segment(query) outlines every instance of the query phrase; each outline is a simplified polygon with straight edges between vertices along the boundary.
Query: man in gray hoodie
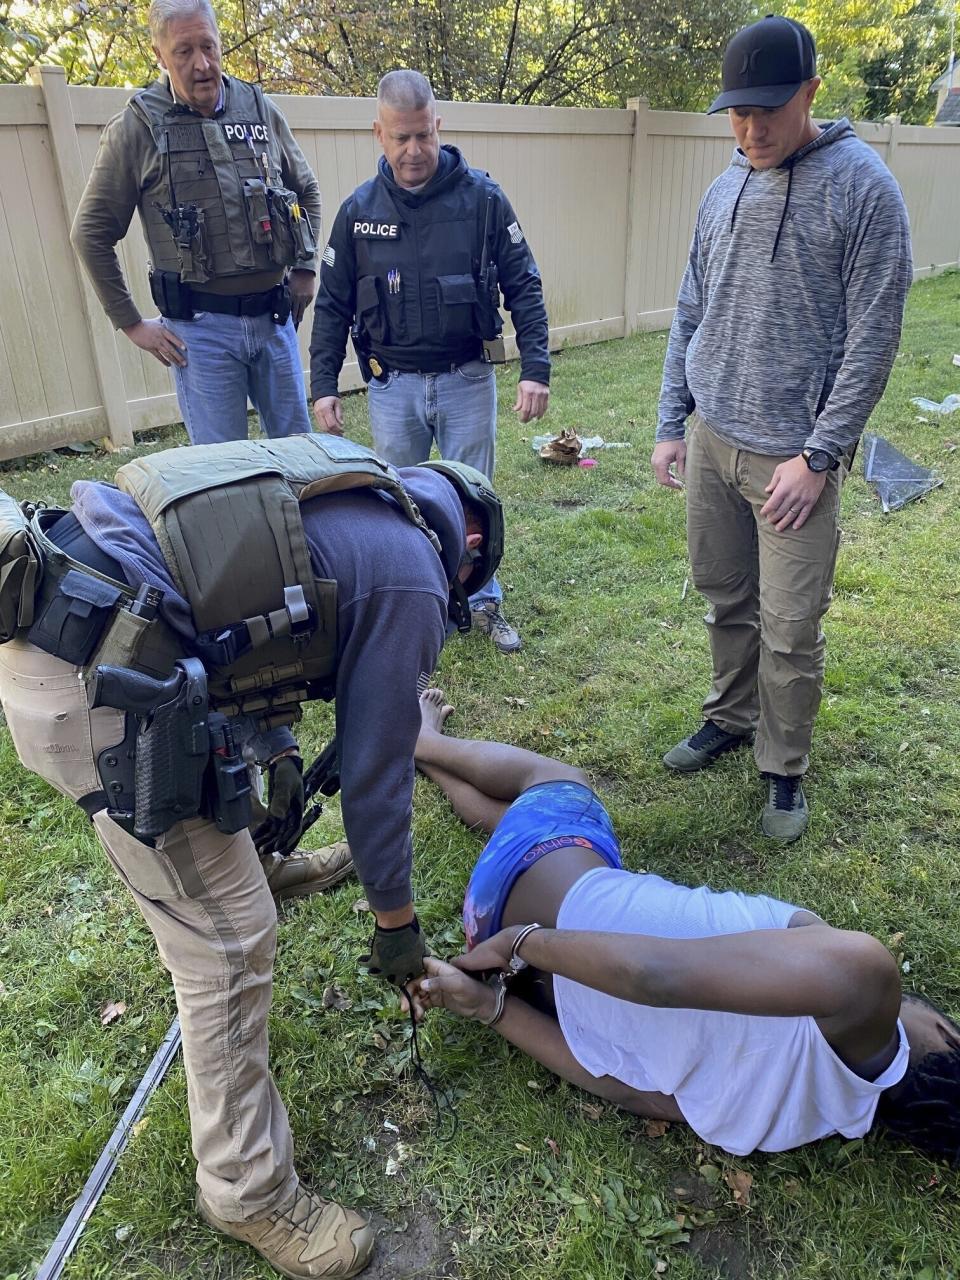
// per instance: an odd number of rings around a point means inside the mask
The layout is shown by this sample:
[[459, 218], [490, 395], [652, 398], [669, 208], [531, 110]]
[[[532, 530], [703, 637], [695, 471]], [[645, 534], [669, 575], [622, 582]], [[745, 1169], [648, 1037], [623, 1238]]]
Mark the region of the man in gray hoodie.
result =
[[729, 167], [709, 188], [700, 207], [666, 353], [652, 466], [659, 484], [686, 491], [688, 544], [693, 581], [710, 605], [706, 618], [714, 671], [702, 727], [663, 756], [667, 767], [687, 773], [707, 766], [724, 753], [753, 741], [756, 764], [769, 783], [761, 829], [774, 840], [793, 841], [807, 828], [808, 812], [802, 785], [822, 689], [825, 644], [821, 623], [830, 601], [837, 548], [840, 489], [863, 428], [885, 387], [898, 346], [905, 298], [913, 274], [908, 222], [900, 189], [885, 165], [845, 119], [820, 127], [810, 112], [818, 86], [814, 37], [797, 21], [769, 16], [740, 30], [725, 49], [722, 92], [709, 111], [726, 110], [738, 145]]

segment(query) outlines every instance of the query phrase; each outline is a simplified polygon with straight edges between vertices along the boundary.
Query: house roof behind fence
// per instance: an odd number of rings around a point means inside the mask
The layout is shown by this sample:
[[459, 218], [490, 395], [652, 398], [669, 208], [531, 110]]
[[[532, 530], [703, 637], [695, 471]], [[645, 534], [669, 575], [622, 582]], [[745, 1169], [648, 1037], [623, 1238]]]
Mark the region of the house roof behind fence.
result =
[[947, 95], [935, 120], [935, 125], [947, 125], [960, 126], [960, 88], [954, 88]]

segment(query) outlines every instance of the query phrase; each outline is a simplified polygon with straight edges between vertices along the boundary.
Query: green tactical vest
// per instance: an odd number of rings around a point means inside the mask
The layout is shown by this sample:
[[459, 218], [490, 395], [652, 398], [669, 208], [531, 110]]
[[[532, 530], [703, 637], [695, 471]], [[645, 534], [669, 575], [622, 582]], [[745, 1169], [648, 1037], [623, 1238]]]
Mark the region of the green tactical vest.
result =
[[[300, 701], [330, 695], [337, 654], [337, 582], [315, 578], [300, 512], [300, 503], [323, 494], [366, 486], [391, 494], [410, 521], [423, 531], [439, 554], [441, 545], [391, 467], [362, 445], [328, 434], [303, 434], [280, 439], [241, 441], [167, 450], [126, 463], [115, 475], [118, 487], [133, 497], [150, 522], [173, 579], [191, 607], [200, 636], [215, 636], [242, 623], [253, 646], [235, 658], [219, 663], [207, 659], [211, 702], [226, 714], [252, 714], [267, 728], [297, 719]], [[316, 625], [308, 635], [299, 628], [307, 605]]]
[[[315, 246], [305, 212], [298, 224], [308, 241], [297, 243], [291, 235], [290, 208], [297, 198], [282, 185], [280, 147], [271, 132], [261, 87], [229, 77], [224, 83], [225, 109], [214, 118], [204, 118], [174, 101], [164, 81], [157, 81], [131, 98], [129, 106], [150, 128], [161, 157], [163, 200], [145, 199], [141, 204], [142, 221], [154, 269], [177, 272], [185, 283], [201, 284], [214, 277], [277, 270], [303, 262]], [[194, 234], [180, 237], [163, 216], [179, 208], [197, 209]]]

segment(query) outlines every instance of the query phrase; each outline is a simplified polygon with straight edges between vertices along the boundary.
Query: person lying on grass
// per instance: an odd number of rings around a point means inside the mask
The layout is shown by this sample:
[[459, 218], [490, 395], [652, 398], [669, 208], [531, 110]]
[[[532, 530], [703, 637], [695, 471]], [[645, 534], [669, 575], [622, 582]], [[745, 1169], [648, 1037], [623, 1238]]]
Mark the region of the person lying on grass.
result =
[[[785, 1150], [837, 1133], [854, 1139], [880, 1123], [890, 1134], [934, 1155], [960, 1159], [960, 1027], [923, 997], [902, 993], [898, 966], [883, 944], [867, 934], [833, 928], [810, 911], [764, 896], [686, 887], [624, 869], [610, 820], [582, 770], [506, 744], [457, 739], [442, 732], [450, 711], [440, 690], [430, 689], [421, 697], [422, 727], [414, 758], [420, 771], [440, 786], [464, 824], [493, 833], [470, 877], [463, 908], [468, 950], [451, 963], [428, 957], [427, 974], [411, 988], [417, 1014], [438, 1006], [485, 1024], [563, 1078], [638, 1115], [688, 1123], [702, 1139], [735, 1154]], [[515, 981], [477, 980], [480, 974], [508, 972], [523, 966]]]

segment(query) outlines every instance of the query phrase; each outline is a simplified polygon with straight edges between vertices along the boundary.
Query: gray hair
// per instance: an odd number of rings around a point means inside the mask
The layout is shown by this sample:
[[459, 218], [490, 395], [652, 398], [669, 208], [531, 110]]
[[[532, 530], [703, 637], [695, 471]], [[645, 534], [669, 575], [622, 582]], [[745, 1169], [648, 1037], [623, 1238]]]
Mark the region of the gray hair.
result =
[[201, 16], [207, 19], [215, 31], [219, 32], [217, 20], [210, 0], [151, 0], [148, 15], [148, 24], [154, 43], [164, 35], [171, 20], [183, 17]]
[[[429, 81], [421, 72], [407, 69], [391, 71], [383, 76], [379, 82], [377, 92], [378, 105], [397, 110], [421, 110], [434, 104], [435, 100], [433, 91]], [[165, 0], [153, 0], [154, 5]]]

